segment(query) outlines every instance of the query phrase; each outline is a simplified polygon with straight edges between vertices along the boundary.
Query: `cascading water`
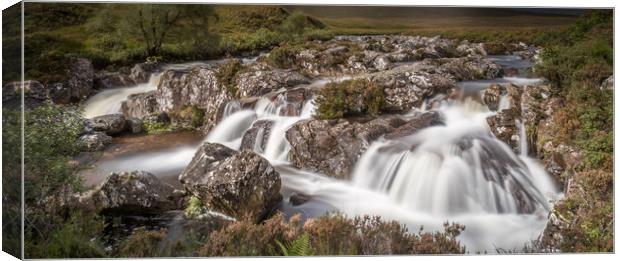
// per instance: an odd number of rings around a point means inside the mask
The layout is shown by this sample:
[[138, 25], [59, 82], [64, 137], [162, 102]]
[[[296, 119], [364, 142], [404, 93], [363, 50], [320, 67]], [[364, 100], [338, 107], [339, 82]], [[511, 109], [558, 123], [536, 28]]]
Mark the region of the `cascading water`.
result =
[[150, 76], [149, 82], [131, 87], [121, 88], [115, 88], [101, 91], [92, 97], [86, 102], [84, 112], [84, 117], [89, 118], [109, 114], [119, 113], [121, 110], [121, 103], [126, 100], [129, 95], [156, 90], [158, 84], [161, 78], [161, 73], [155, 73]]
[[[272, 161], [285, 161], [290, 147], [285, 138], [285, 132], [291, 125], [301, 120], [311, 117], [314, 110], [314, 106], [312, 100], [306, 101], [300, 111], [294, 111], [292, 114], [287, 108], [289, 104], [284, 93], [280, 93], [274, 100], [266, 97], [261, 97], [256, 103], [252, 110], [246, 109], [241, 109], [236, 101], [229, 103], [225, 108], [225, 114], [229, 113], [209, 134], [206, 140], [210, 142], [219, 143], [236, 150], [240, 148], [242, 138], [245, 132], [252, 127], [255, 122], [263, 120], [272, 122], [266, 144], [261, 144], [265, 129], [259, 129], [258, 136], [262, 137], [256, 139], [253, 147], [257, 153]], [[233, 108], [237, 108], [237, 112], [231, 113]]]

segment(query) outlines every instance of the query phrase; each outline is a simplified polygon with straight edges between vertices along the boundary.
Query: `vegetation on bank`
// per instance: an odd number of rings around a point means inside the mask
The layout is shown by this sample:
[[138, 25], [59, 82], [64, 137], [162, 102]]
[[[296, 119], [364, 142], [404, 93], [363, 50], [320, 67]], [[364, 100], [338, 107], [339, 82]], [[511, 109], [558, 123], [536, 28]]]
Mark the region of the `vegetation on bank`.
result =
[[347, 80], [340, 82], [333, 82], [329, 83], [318, 92], [315, 102], [318, 106], [317, 113], [317, 117], [321, 119], [334, 119], [352, 116], [371, 115], [376, 116], [380, 113], [385, 102], [385, 98], [382, 87], [377, 83], [364, 79], [355, 79], [353, 80]]
[[[99, 239], [102, 219], [91, 213], [75, 213], [62, 207], [69, 195], [81, 189], [81, 183], [68, 160], [77, 152], [76, 139], [81, 127], [76, 113], [50, 104], [26, 112], [25, 146], [26, 150], [26, 257], [88, 257], [121, 256], [126, 257], [180, 255], [212, 255], [355, 254], [463, 253], [464, 249], [454, 240], [463, 227], [451, 225], [442, 233], [409, 233], [399, 224], [371, 218], [322, 217], [305, 224], [277, 215], [262, 223], [236, 222], [223, 227], [210, 236], [193, 234], [165, 252], [159, 248], [167, 232], [138, 230], [127, 241], [127, 246], [112, 254], [104, 252]], [[137, 23], [120, 25], [123, 16], [141, 17], [135, 13], [152, 11], [133, 5], [121, 8], [113, 5], [26, 3], [33, 8], [27, 15], [26, 56], [27, 76], [46, 82], [61, 81], [64, 74], [63, 59], [71, 53], [90, 58], [99, 69], [109, 69], [143, 60], [150, 56], [159, 56], [166, 61], [201, 59], [280, 46], [268, 62], [277, 67], [290, 68], [290, 51], [285, 48], [310, 39], [328, 39], [332, 34], [320, 22], [301, 14], [274, 7], [247, 9], [221, 6], [204, 11], [203, 21], [193, 20], [177, 13], [192, 11], [178, 9], [153, 11], [151, 15], [166, 14], [175, 23], [150, 24], [167, 27], [167, 33], [161, 38], [134, 30]], [[553, 82], [555, 96], [563, 98], [565, 106], [559, 112], [555, 142], [577, 146], [583, 153], [585, 159], [576, 171], [575, 182], [584, 188], [584, 193], [574, 193], [557, 205], [555, 210], [571, 222], [561, 233], [567, 238], [559, 248], [563, 251], [613, 251], [613, 117], [612, 90], [599, 90], [600, 83], [612, 72], [613, 60], [611, 14], [605, 10], [588, 14], [569, 29], [550, 31], [525, 28], [514, 33], [503, 30], [475, 31], [447, 31], [443, 36], [497, 43], [498, 52], [506, 47], [501, 43], [522, 41], [542, 45], [545, 49], [541, 56], [543, 63], [535, 71]], [[380, 113], [384, 95], [375, 84], [361, 79], [328, 84], [319, 100], [319, 117], [326, 119]], [[3, 219], [15, 224], [19, 223], [20, 137], [19, 112], [3, 108], [3, 207]], [[16, 253], [20, 247], [18, 226], [4, 226], [4, 247]], [[3, 30], [10, 37], [3, 37], [5, 54], [19, 54], [19, 31]], [[6, 57], [3, 81], [13, 80], [19, 77], [16, 57]], [[183, 112], [189, 123], [199, 125], [205, 113], [188, 106]], [[229, 84], [240, 68], [232, 63], [219, 77]], [[147, 127], [149, 133], [164, 129], [169, 125]], [[387, 31], [369, 28], [378, 34]]]
[[543, 63], [536, 67], [536, 72], [551, 82], [555, 96], [562, 99], [563, 105], [555, 114], [554, 144], [565, 144], [577, 147], [582, 156], [582, 162], [574, 169], [573, 183], [582, 188], [567, 194], [567, 198], [556, 205], [555, 211], [568, 225], [559, 231], [565, 238], [559, 247], [564, 252], [582, 252], [586, 251], [603, 252], [613, 251], [613, 123], [613, 89], [601, 89], [601, 85], [613, 72], [613, 15], [611, 11], [600, 10], [588, 13], [569, 28], [542, 36], [546, 42], [541, 57]]
[[[61, 81], [64, 77], [66, 55], [76, 55], [90, 59], [97, 69], [117, 70], [119, 67], [145, 61], [148, 57], [157, 57], [165, 62], [191, 60], [203, 60], [245, 53], [251, 54], [286, 43], [297, 43], [315, 39], [330, 39], [332, 35], [320, 21], [306, 15], [279, 7], [269, 6], [252, 7], [248, 6], [122, 4], [26, 3], [25, 28], [25, 52], [26, 78], [39, 80], [44, 83]], [[19, 66], [20, 62], [20, 8], [10, 8], [4, 12], [3, 27], [3, 47], [8, 55], [4, 60], [3, 81], [17, 80], [20, 76]]]

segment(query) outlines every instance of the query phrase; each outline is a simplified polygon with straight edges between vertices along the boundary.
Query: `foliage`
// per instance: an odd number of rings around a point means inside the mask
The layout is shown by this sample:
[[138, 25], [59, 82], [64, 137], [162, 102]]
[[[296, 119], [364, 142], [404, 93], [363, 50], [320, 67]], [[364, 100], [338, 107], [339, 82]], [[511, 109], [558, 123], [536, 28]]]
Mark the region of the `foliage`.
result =
[[[189, 122], [191, 127], [193, 128], [197, 128], [203, 125], [205, 114], [204, 110], [197, 107], [198, 106], [191, 105], [193, 106], [185, 106], [178, 114], [178, 118], [176, 119], [179, 119], [185, 122]], [[152, 125], [150, 129], [151, 130], [153, 130]]]
[[276, 242], [280, 248], [280, 250], [284, 256], [310, 256], [314, 254], [311, 247], [310, 235], [305, 231], [303, 234], [293, 241], [285, 244], [276, 239]]
[[[88, 243], [94, 234], [82, 230], [97, 232], [97, 228], [94, 223], [88, 223], [76, 217], [85, 215], [80, 213], [71, 214], [63, 205], [73, 193], [81, 190], [81, 181], [79, 177], [73, 174], [73, 168], [68, 163], [69, 158], [77, 153], [79, 147], [77, 142], [77, 138], [82, 129], [82, 121], [78, 110], [67, 107], [63, 108], [50, 104], [43, 104], [33, 109], [25, 111], [24, 156], [24, 175], [25, 227], [26, 257], [36, 257], [101, 256], [95, 245]], [[3, 151], [12, 151], [21, 146], [20, 111], [3, 108]], [[16, 178], [6, 181], [9, 176], [20, 177], [21, 153], [3, 153], [3, 174], [5, 182], [3, 188], [8, 195], [18, 196], [20, 179]], [[10, 202], [17, 202], [16, 199], [6, 198]], [[88, 221], [97, 222], [93, 217]], [[84, 225], [93, 229], [83, 229]], [[8, 203], [6, 210], [11, 210]]]
[[[302, 224], [299, 216], [294, 216], [288, 222], [280, 212], [260, 225], [249, 221], [240, 221], [232, 223], [211, 234], [208, 240], [199, 252], [200, 256], [253, 256], [306, 254], [327, 255], [366, 255], [464, 253], [465, 250], [456, 239], [464, 227], [456, 224], [450, 225], [446, 224], [444, 232], [427, 233], [421, 231], [416, 234], [409, 233], [405, 227], [394, 221], [388, 222], [383, 221], [378, 217], [359, 217], [351, 219], [339, 214], [326, 216], [308, 220]], [[281, 242], [291, 242], [286, 245]]]
[[117, 254], [120, 257], [130, 258], [151, 257], [158, 257], [163, 256], [161, 250], [160, 243], [166, 236], [167, 231], [165, 229], [153, 231], [154, 230], [147, 230], [143, 228], [137, 228], [127, 239], [122, 242]]
[[328, 83], [324, 88], [320, 90], [316, 99], [316, 103], [318, 107], [318, 111], [317, 116], [322, 119], [332, 119], [366, 114], [377, 115], [381, 112], [385, 101], [383, 90], [378, 83], [363, 79], [356, 79], [344, 81]]
[[232, 97], [238, 97], [237, 91], [237, 87], [235, 81], [235, 75], [243, 69], [243, 65], [239, 59], [233, 59], [220, 66], [216, 74], [216, 76], [219, 82], [224, 85], [228, 93]]
[[192, 196], [191, 196], [188, 201], [186, 209], [185, 207], [185, 212], [186, 216], [190, 218], [194, 218], [198, 216], [206, 211], [206, 208], [202, 202], [198, 197]]
[[142, 124], [144, 124], [144, 128], [146, 133], [151, 134], [159, 134], [169, 132], [174, 130], [173, 126], [169, 123], [159, 122], [146, 121]]
[[559, 249], [565, 252], [602, 252], [613, 251], [613, 114], [613, 90], [600, 89], [601, 83], [613, 73], [613, 39], [612, 12], [604, 10], [597, 10], [586, 14], [573, 25], [563, 31], [546, 35], [540, 38], [546, 41], [544, 50], [541, 56], [543, 63], [536, 67], [536, 72], [550, 81], [553, 87], [553, 94], [562, 99], [564, 106], [554, 113], [553, 131], [558, 134], [554, 137], [554, 144], [566, 144], [576, 146], [582, 155], [581, 163], [577, 168], [564, 199], [557, 204], [554, 210], [566, 224], [559, 228], [564, 239], [556, 246], [544, 246]]
[[295, 63], [295, 55], [301, 50], [296, 46], [291, 46], [286, 45], [282, 46], [276, 47], [272, 49], [267, 58], [266, 62], [272, 66], [284, 69], [293, 67]]
[[[68, 219], [63, 221], [57, 226], [50, 231], [48, 236], [42, 239], [34, 241], [27, 240], [33, 236], [27, 235], [26, 247], [26, 253], [29, 258], [94, 258], [106, 256], [101, 246], [97, 244], [97, 237], [103, 228], [103, 220], [97, 216], [78, 212], [71, 215]], [[35, 231], [29, 231], [29, 233], [35, 233]]]
[[568, 225], [560, 227], [562, 236], [566, 239], [560, 243], [559, 248], [564, 252], [612, 252], [614, 248], [613, 245], [613, 231], [614, 227], [613, 206], [613, 173], [605, 171], [595, 171], [578, 172], [575, 176], [574, 181], [579, 189], [568, 194], [568, 197], [557, 205], [555, 209], [563, 219], [568, 220]]

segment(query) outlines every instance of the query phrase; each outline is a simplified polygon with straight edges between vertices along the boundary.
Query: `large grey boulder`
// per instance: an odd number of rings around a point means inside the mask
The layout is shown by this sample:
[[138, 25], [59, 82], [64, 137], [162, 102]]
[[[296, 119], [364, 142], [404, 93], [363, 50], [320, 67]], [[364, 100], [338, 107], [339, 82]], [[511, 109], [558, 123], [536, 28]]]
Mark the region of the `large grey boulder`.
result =
[[121, 114], [110, 114], [108, 115], [104, 115], [95, 117], [91, 119], [91, 126], [94, 131], [98, 131], [103, 132], [109, 135], [115, 135], [125, 131], [129, 128], [125, 117]]
[[143, 214], [150, 215], [161, 214], [162, 212], [179, 208], [175, 203], [173, 193], [174, 189], [172, 186], [162, 182], [157, 177], [150, 173], [142, 171], [133, 171], [131, 172], [112, 173], [96, 188], [80, 198], [80, 202], [84, 205], [105, 215], [110, 215]]
[[172, 116], [189, 106], [194, 106], [204, 111], [205, 117], [203, 123], [205, 131], [210, 130], [216, 123], [220, 112], [224, 107], [233, 97], [227, 90], [227, 88], [217, 79], [217, 67], [213, 66], [200, 66], [185, 70], [169, 70], [164, 72], [157, 88], [156, 99], [160, 111]]
[[191, 162], [181, 174], [179, 180], [189, 192], [199, 198], [207, 208], [228, 215], [237, 219], [248, 219], [255, 222], [259, 222], [269, 216], [275, 209], [281, 201], [282, 197], [280, 193], [281, 183], [280, 176], [267, 160], [249, 150], [238, 152], [219, 144], [206, 142], [199, 148]]
[[156, 91], [149, 91], [151, 92], [140, 93], [129, 95], [126, 100], [122, 102], [121, 106], [121, 110], [124, 116], [130, 118], [137, 118], [142, 119], [145, 117], [158, 113], [159, 108], [156, 97]]
[[388, 111], [403, 112], [409, 111], [414, 107], [420, 107], [423, 103], [425, 99], [431, 98], [439, 94], [447, 94], [454, 90], [456, 82], [440, 74], [436, 74], [417, 70], [416, 65], [407, 65], [395, 68], [391, 70], [376, 73], [366, 76], [367, 79], [382, 84], [384, 88], [385, 100], [384, 110]]
[[282, 88], [289, 88], [297, 85], [309, 83], [308, 78], [296, 71], [290, 69], [286, 70], [266, 68], [259, 65], [251, 67], [247, 72], [239, 73], [236, 78], [237, 93], [239, 97], [259, 96]]
[[96, 75], [93, 66], [89, 59], [74, 57], [68, 57], [65, 62], [67, 63], [66, 76], [66, 80], [62, 82], [50, 83], [48, 86], [50, 99], [51, 98], [55, 103], [64, 104], [81, 100], [86, 98], [93, 93], [94, 83]]
[[102, 132], [94, 132], [92, 133], [88, 133], [83, 135], [79, 137], [78, 143], [79, 143], [81, 148], [86, 151], [100, 151], [104, 149], [107, 145], [111, 143], [112, 139], [111, 137]]
[[289, 157], [293, 165], [300, 168], [318, 172], [325, 175], [341, 179], [348, 179], [354, 165], [361, 155], [368, 147], [370, 143], [383, 135], [392, 131], [406, 123], [406, 121], [397, 116], [384, 116], [365, 122], [356, 122], [343, 119], [337, 120], [321, 120], [313, 119], [301, 121], [290, 127], [285, 134], [291, 146]]

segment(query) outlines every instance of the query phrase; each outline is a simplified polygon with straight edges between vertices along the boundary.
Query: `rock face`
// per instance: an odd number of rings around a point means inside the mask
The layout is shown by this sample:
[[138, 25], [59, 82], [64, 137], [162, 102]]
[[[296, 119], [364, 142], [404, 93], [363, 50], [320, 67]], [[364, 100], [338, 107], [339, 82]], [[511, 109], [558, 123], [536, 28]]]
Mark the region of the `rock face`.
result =
[[178, 178], [188, 191], [196, 196], [210, 209], [240, 219], [247, 218], [255, 222], [259, 222], [267, 217], [275, 209], [282, 199], [280, 192], [281, 184], [280, 176], [266, 159], [248, 150], [237, 152], [219, 144], [209, 143], [204, 143], [197, 151], [192, 161]]
[[362, 123], [354, 122], [342, 119], [338, 120], [320, 120], [312, 119], [299, 122], [290, 127], [285, 134], [291, 146], [289, 154], [292, 164], [296, 167], [318, 172], [333, 177], [344, 179], [348, 178], [356, 161], [368, 147], [370, 142], [378, 138], [382, 135], [388, 133], [405, 124], [406, 121], [396, 116], [386, 116]]
[[112, 139], [111, 137], [102, 132], [93, 132], [93, 133], [82, 135], [79, 139], [79, 143], [83, 150], [88, 151], [100, 151], [104, 149], [107, 145], [111, 143]]
[[159, 214], [164, 211], [171, 210], [176, 208], [172, 195], [174, 190], [172, 186], [162, 182], [150, 173], [142, 171], [135, 171], [131, 172], [112, 173], [105, 179], [101, 185], [80, 199], [82, 203], [92, 207], [98, 211], [105, 215], [128, 214], [141, 214], [152, 215]]
[[489, 126], [492, 133], [499, 139], [510, 146], [514, 151], [518, 152], [520, 142], [519, 131], [517, 127], [515, 122], [520, 116], [515, 109], [511, 108], [509, 109], [505, 109], [500, 111], [495, 115], [487, 118], [487, 122]]
[[151, 91], [149, 92], [141, 93], [129, 95], [125, 101], [121, 105], [121, 110], [124, 116], [130, 118], [132, 117], [142, 119], [147, 116], [155, 114], [159, 112], [158, 110], [159, 108], [156, 97], [156, 91]]
[[503, 92], [505, 92], [503, 87], [498, 84], [491, 84], [488, 88], [484, 90], [483, 99], [483, 101], [491, 111], [497, 111], [499, 108], [501, 96], [502, 96]]
[[91, 119], [91, 124], [94, 131], [98, 131], [103, 132], [109, 135], [113, 135], [118, 134], [128, 129], [128, 125], [125, 118], [122, 114], [110, 114], [108, 115], [104, 115], [95, 117]]
[[609, 77], [601, 84], [600, 89], [603, 90], [613, 90], [614, 88], [614, 79], [613, 75]]
[[368, 79], [384, 85], [385, 103], [385, 110], [389, 111], [402, 112], [408, 111], [415, 107], [420, 107], [426, 98], [431, 98], [435, 95], [452, 91], [456, 86], [454, 81], [438, 74], [434, 74], [417, 70], [416, 65], [402, 66], [391, 70], [368, 75]]
[[270, 135], [273, 122], [269, 120], [261, 120], [254, 123], [252, 127], [245, 132], [242, 139], [240, 150], [246, 149], [260, 152], [264, 151]]
[[391, 132], [385, 135], [385, 138], [390, 139], [395, 139], [404, 137], [412, 135], [418, 131], [424, 128], [444, 124], [440, 113], [434, 111], [430, 111], [419, 115], [410, 120], [406, 123], [400, 126]]
[[[37, 81], [28, 80], [30, 81], [24, 81], [24, 101], [26, 109], [36, 106], [40, 104], [48, 98], [47, 92], [47, 88]], [[17, 81], [18, 82], [10, 82], [6, 84], [2, 88], [2, 98], [3, 106], [10, 108], [18, 109], [21, 105], [21, 82]]]
[[427, 59], [417, 65], [420, 70], [440, 74], [455, 81], [462, 81], [482, 79], [493, 79], [503, 75], [502, 67], [489, 60], [478, 57], [461, 57], [458, 58]]
[[150, 77], [152, 73], [156, 72], [159, 68], [159, 63], [155, 62], [143, 62], [145, 63], [140, 63], [135, 65], [132, 68], [130, 72], [129, 78], [131, 78], [136, 84], [148, 82]]
[[309, 83], [308, 78], [293, 70], [285, 70], [265, 68], [258, 65], [252, 68], [247, 72], [238, 74], [236, 78], [236, 84], [239, 97], [259, 96], [279, 89], [292, 87], [301, 84]]
[[48, 86], [50, 98], [56, 103], [63, 104], [81, 100], [89, 96], [93, 92], [95, 75], [94, 67], [88, 59], [71, 57], [67, 58], [68, 68], [66, 72], [66, 81], [59, 83], [53, 83]]
[[216, 67], [208, 66], [196, 67], [189, 70], [169, 70], [164, 72], [157, 89], [156, 96], [156, 100], [159, 107], [159, 111], [165, 112], [169, 115], [173, 115], [188, 106], [195, 106], [203, 110], [205, 114], [204, 122], [205, 130], [207, 131], [214, 126], [220, 111], [232, 97], [218, 80], [216, 76]]

